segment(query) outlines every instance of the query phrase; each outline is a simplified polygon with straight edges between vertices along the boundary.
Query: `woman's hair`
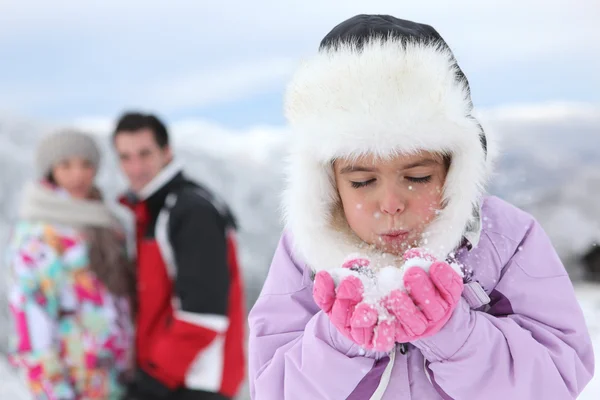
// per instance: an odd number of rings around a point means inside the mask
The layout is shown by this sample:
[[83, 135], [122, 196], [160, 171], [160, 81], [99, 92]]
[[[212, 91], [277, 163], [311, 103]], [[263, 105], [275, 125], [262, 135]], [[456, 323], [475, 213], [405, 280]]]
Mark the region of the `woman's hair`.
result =
[[54, 185], [57, 185], [57, 182], [52, 171], [51, 171], [46, 175], [45, 180]]
[[[112, 293], [118, 296], [127, 296], [134, 302], [136, 293], [135, 263], [128, 257], [126, 249], [126, 241], [125, 236], [118, 233], [115, 229], [106, 227], [85, 227], [84, 233], [89, 244], [89, 262], [90, 268], [98, 278], [107, 288]], [[102, 195], [100, 191], [94, 187], [90, 196], [90, 200], [102, 200]]]
[[110, 228], [102, 227], [85, 227], [84, 233], [89, 244], [89, 262], [90, 268], [98, 278], [107, 288], [112, 293], [118, 296], [126, 296], [132, 299], [135, 299], [135, 263], [127, 257], [125, 239], [120, 237], [116, 231]]
[[[126, 240], [119, 235], [113, 228], [88, 226], [83, 229], [89, 248], [89, 267], [110, 292], [118, 296], [127, 296], [131, 299], [135, 301], [136, 293], [135, 263], [127, 257], [126, 248]], [[93, 187], [88, 200], [102, 200], [102, 195], [99, 189]], [[46, 176], [45, 180], [54, 185], [58, 185], [51, 171]]]

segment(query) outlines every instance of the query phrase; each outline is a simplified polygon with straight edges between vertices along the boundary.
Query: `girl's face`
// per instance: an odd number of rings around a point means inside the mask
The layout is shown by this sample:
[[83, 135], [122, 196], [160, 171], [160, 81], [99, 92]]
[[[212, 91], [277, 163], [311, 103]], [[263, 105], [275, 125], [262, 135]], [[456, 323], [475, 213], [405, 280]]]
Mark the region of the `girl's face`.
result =
[[79, 157], [71, 157], [56, 164], [53, 168], [52, 175], [57, 185], [67, 191], [73, 198], [86, 199], [90, 194], [93, 187], [96, 171], [92, 164], [86, 159]]
[[400, 155], [384, 160], [369, 156], [364, 156], [354, 160], [340, 159], [335, 161], [334, 166], [335, 178], [345, 217], [350, 227], [359, 238], [386, 253], [401, 255], [409, 248], [417, 246], [426, 227], [435, 218], [437, 211], [441, 209], [442, 193], [448, 168], [444, 159], [441, 155], [428, 152], [423, 152], [412, 155]]

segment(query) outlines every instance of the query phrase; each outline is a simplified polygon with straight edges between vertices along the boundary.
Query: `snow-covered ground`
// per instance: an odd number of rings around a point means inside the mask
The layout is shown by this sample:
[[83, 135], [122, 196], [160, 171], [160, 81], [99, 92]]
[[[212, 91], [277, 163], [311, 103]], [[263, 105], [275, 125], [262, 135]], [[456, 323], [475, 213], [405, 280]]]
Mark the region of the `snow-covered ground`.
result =
[[[600, 365], [600, 285], [590, 284], [581, 284], [576, 287], [578, 297], [586, 318], [595, 346], [596, 366]], [[0, 358], [0, 399], [13, 400], [29, 400], [29, 399], [17, 375], [6, 362], [4, 359]], [[600, 376], [595, 376], [579, 398], [581, 400], [596, 400], [600, 399]], [[247, 393], [243, 393], [238, 400], [248, 400]]]

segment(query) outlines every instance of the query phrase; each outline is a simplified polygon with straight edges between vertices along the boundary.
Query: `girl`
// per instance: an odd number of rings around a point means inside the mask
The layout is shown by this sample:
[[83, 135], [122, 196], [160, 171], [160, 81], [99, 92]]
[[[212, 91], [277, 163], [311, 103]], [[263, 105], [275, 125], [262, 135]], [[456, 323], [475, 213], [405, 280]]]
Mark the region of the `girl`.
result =
[[134, 295], [133, 265], [127, 258], [124, 239], [116, 220], [102, 200], [93, 184], [100, 158], [99, 150], [91, 137], [76, 131], [60, 131], [46, 137], [38, 146], [36, 160], [40, 180], [28, 187], [21, 205], [20, 218], [13, 232], [9, 247], [8, 256], [11, 271], [10, 304], [14, 326], [11, 343], [13, 361], [24, 370], [30, 391], [34, 399], [119, 399], [123, 394], [123, 380], [130, 366], [132, 331], [129, 299]]
[[258, 400], [326, 399], [575, 399], [592, 377], [594, 360], [591, 342], [571, 282], [544, 231], [531, 216], [497, 198], [483, 195], [483, 188], [490, 173], [489, 140], [473, 116], [468, 83], [446, 43], [432, 27], [387, 16], [359, 15], [336, 26], [321, 42], [319, 54], [304, 64], [291, 81], [286, 98], [286, 113], [294, 132], [285, 202], [287, 228], [281, 240], [261, 295], [250, 313], [250, 396]]

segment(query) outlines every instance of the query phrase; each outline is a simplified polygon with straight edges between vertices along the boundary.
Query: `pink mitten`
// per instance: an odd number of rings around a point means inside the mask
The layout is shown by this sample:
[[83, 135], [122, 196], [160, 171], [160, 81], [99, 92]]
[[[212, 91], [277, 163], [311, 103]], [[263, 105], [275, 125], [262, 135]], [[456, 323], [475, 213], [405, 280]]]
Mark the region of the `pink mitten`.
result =
[[[374, 305], [363, 302], [364, 286], [360, 278], [354, 275], [348, 275], [342, 278], [336, 289], [334, 279], [328, 271], [321, 271], [316, 274], [313, 289], [313, 296], [317, 304], [329, 317], [332, 323], [343, 335], [364, 348], [379, 351], [388, 351], [393, 348], [395, 336], [395, 325], [393, 317], [383, 321]], [[357, 273], [369, 273], [363, 270], [369, 267], [370, 263], [368, 259], [358, 257], [350, 259], [343, 264], [342, 268]]]
[[313, 289], [313, 296], [317, 304], [329, 317], [334, 326], [343, 334], [351, 340], [350, 321], [357, 304], [363, 299], [363, 285], [359, 278], [355, 276], [349, 276], [342, 278], [336, 290], [334, 280], [328, 271], [321, 271], [316, 274]]
[[390, 351], [395, 346], [396, 328], [395, 318], [391, 315], [383, 319], [374, 305], [363, 302], [361, 302], [356, 308], [351, 320], [351, 327], [350, 329], [353, 340], [362, 347], [369, 350], [384, 352]]
[[396, 331], [396, 341], [400, 343], [410, 342], [420, 338], [431, 336], [439, 331], [450, 318], [460, 299], [463, 288], [462, 277], [448, 264], [437, 260], [429, 267], [429, 274], [421, 268], [415, 267], [410, 268], [404, 275], [404, 283], [408, 293], [397, 290], [392, 291], [385, 301], [385, 307], [397, 318]]
[[[386, 352], [391, 350], [396, 343], [404, 343], [432, 335], [439, 331], [449, 319], [460, 298], [463, 288], [462, 277], [447, 263], [438, 261], [431, 255], [420, 249], [412, 249], [404, 255], [405, 262], [415, 258], [413, 265], [423, 265], [423, 267], [412, 267], [404, 274], [403, 281], [407, 292], [397, 289], [375, 302], [364, 301], [365, 286], [358, 276], [349, 274], [342, 278], [336, 290], [335, 282], [330, 272], [322, 271], [316, 274], [313, 291], [314, 300], [322, 310], [327, 313], [334, 326], [344, 335], [365, 349]], [[343, 269], [358, 273], [363, 269], [369, 267], [369, 261], [360, 258], [350, 260], [343, 264]], [[422, 268], [429, 269], [429, 273]]]

